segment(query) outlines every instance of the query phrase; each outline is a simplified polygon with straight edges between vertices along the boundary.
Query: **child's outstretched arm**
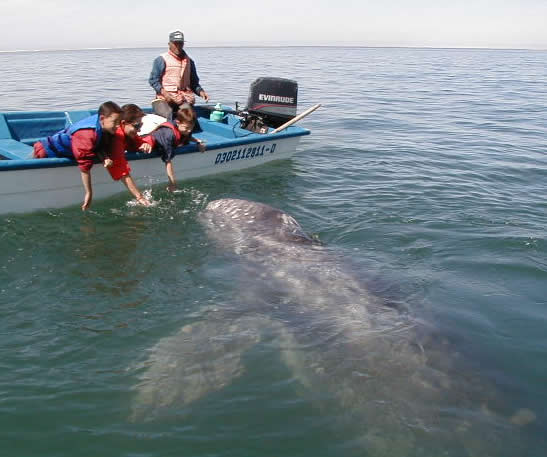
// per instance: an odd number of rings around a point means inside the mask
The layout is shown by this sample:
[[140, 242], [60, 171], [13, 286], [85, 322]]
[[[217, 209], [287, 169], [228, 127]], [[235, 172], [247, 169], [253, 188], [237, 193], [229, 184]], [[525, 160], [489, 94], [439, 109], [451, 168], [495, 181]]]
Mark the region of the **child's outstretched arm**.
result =
[[200, 139], [194, 137], [190, 137], [190, 141], [197, 143], [199, 149], [201, 153], [205, 152], [206, 148], [206, 145], [204, 141]]
[[142, 137], [138, 137], [134, 140], [138, 150], [145, 153], [151, 153], [154, 147], [156, 142], [154, 137], [151, 135], [147, 135]]

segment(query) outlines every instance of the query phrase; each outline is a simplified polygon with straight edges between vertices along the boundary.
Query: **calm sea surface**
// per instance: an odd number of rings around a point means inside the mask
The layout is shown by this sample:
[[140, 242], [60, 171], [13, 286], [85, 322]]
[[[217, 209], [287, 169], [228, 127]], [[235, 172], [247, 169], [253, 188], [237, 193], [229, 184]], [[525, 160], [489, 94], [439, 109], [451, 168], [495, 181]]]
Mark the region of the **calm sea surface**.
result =
[[[299, 112], [319, 102], [324, 106], [300, 123], [313, 133], [304, 139], [295, 158], [242, 172], [182, 182], [182, 193], [170, 196], [161, 185], [150, 190], [158, 205], [150, 210], [128, 206], [127, 193], [97, 203], [84, 215], [78, 207], [26, 215], [0, 216], [0, 453], [1, 457], [47, 456], [237, 456], [272, 457], [369, 455], [374, 456], [547, 456], [547, 406], [547, 91], [547, 52], [507, 50], [296, 48], [195, 48], [188, 51], [213, 102], [246, 103], [249, 84], [259, 76], [288, 77], [299, 82]], [[373, 388], [375, 376], [388, 380], [399, 376], [395, 366], [406, 353], [377, 354], [382, 363], [367, 362], [356, 375], [364, 378], [348, 404], [340, 403], [331, 385], [348, 390], [348, 378], [336, 379], [338, 367], [320, 367], [332, 373], [330, 389], [307, 385], [281, 355], [273, 335], [242, 352], [239, 375], [216, 382], [216, 387], [188, 405], [176, 399], [146, 418], [132, 416], [153, 347], [189, 324], [204, 321], [224, 306], [234, 310], [252, 281], [255, 290], [268, 289], [268, 277], [240, 280], [230, 260], [208, 238], [196, 217], [209, 201], [224, 197], [244, 198], [270, 204], [291, 214], [383, 301], [395, 303], [408, 320], [427, 324], [439, 346], [454, 381], [451, 395], [475, 401], [478, 413], [471, 415], [466, 402], [432, 405], [436, 418], [420, 426], [421, 409], [405, 396], [403, 387], [381, 394]], [[94, 108], [106, 100], [148, 106], [152, 93], [147, 81], [152, 62], [162, 49], [0, 53], [0, 107], [1, 111]], [[307, 353], [333, 353], [339, 344], [341, 361], [356, 360], [356, 343], [346, 355], [339, 338], [304, 348]], [[464, 381], [472, 378], [496, 399], [492, 403], [467, 394]], [[165, 363], [180, 363], [193, 354], [171, 347]], [[194, 381], [179, 378], [161, 381], [167, 390]], [[330, 268], [326, 259], [324, 265], [302, 263], [302, 272]], [[486, 432], [479, 416], [491, 417]], [[331, 311], [342, 303], [326, 302]], [[283, 308], [275, 318], [284, 323]]]

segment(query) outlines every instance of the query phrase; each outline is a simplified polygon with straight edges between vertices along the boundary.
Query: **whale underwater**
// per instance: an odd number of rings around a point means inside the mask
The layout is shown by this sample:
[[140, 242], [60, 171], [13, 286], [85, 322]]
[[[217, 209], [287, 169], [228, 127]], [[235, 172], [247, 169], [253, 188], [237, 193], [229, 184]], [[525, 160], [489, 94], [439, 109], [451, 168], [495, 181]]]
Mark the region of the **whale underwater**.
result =
[[262, 203], [235, 199], [223, 199], [210, 202], [197, 216], [212, 245], [237, 266], [238, 299], [233, 303], [223, 306], [160, 340], [150, 348], [136, 387], [131, 415], [131, 421], [160, 420], [165, 411], [183, 408], [227, 386], [252, 367], [245, 367], [244, 353], [265, 340], [274, 344], [280, 358], [297, 381], [299, 393], [310, 396], [310, 402], [321, 412], [332, 413], [334, 427], [351, 430], [355, 455], [388, 456], [436, 455], [457, 456], [515, 456], [524, 453], [523, 424], [534, 421], [534, 414], [528, 410], [516, 412], [507, 407], [492, 383], [473, 373], [451, 344], [430, 330], [430, 326], [371, 291], [343, 256], [309, 236], [291, 215]]

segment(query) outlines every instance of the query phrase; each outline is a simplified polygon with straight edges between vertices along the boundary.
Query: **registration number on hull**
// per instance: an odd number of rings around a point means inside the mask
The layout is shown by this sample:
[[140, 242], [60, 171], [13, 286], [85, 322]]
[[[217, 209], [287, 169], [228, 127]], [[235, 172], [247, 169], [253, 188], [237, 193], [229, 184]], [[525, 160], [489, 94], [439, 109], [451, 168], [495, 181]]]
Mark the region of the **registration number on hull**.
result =
[[215, 165], [221, 164], [236, 160], [250, 159], [262, 156], [266, 153], [274, 153], [276, 148], [276, 144], [272, 143], [271, 145], [253, 146], [246, 147], [240, 148], [217, 154], [215, 161]]

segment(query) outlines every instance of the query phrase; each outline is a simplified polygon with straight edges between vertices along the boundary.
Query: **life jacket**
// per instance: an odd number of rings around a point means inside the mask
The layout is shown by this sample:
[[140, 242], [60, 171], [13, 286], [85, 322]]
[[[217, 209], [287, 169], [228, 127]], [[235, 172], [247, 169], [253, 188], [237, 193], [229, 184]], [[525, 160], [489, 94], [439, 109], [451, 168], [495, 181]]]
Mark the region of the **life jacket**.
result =
[[189, 57], [186, 55], [181, 59], [170, 51], [167, 52], [160, 55], [164, 59], [166, 66], [165, 71], [162, 77], [161, 83], [163, 88], [168, 92], [178, 92], [179, 90], [192, 92], [190, 88], [191, 78], [191, 63]]
[[97, 114], [83, 119], [59, 132], [41, 141], [47, 153], [48, 157], [64, 157], [73, 158], [72, 147], [72, 135], [80, 130], [87, 129], [95, 130], [97, 135], [96, 145], [99, 145], [102, 135], [102, 128], [99, 119], [99, 115]]
[[170, 122], [166, 122], [161, 124], [156, 128], [166, 127], [170, 128], [173, 132], [175, 137], [175, 145], [173, 146], [177, 147], [184, 143], [185, 138], [183, 138], [180, 132], [176, 126], [172, 123]]

